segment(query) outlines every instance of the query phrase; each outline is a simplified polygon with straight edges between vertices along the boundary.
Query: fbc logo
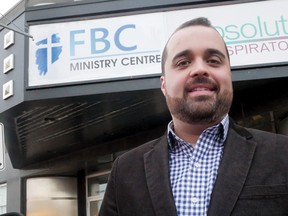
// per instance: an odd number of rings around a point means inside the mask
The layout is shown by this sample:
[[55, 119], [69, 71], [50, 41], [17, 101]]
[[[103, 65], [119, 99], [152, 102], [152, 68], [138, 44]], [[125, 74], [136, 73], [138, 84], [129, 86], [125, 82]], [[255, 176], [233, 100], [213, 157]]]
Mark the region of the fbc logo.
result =
[[36, 52], [36, 63], [38, 66], [38, 70], [41, 76], [42, 75], [46, 75], [48, 68], [49, 65], [52, 64], [58, 60], [60, 55], [62, 51], [62, 46], [59, 46], [60, 42], [60, 37], [57, 35], [59, 34], [53, 34], [52, 33], [51, 38], [46, 38], [42, 40], [37, 42], [36, 45], [39, 47]]
[[[89, 59], [99, 57], [100, 54], [104, 54], [112, 49], [119, 51], [123, 53], [126, 53], [137, 50], [137, 46], [134, 41], [130, 41], [125, 37], [131, 37], [130, 35], [136, 28], [136, 24], [127, 24], [119, 27], [113, 31], [106, 28], [102, 28], [80, 29], [69, 31], [64, 33], [62, 32], [64, 43], [66, 43], [66, 36], [70, 44], [70, 59], [74, 61], [80, 59]], [[61, 39], [58, 34], [53, 34], [49, 37], [41, 40], [36, 43], [37, 48], [36, 53], [36, 62], [39, 74], [45, 76], [49, 70], [49, 66], [58, 61], [63, 49], [62, 43], [60, 43]], [[66, 50], [66, 46], [64, 45], [64, 46]], [[110, 47], [113, 46], [113, 49]]]
[[[131, 30], [136, 30], [136, 24], [127, 24], [117, 28], [115, 32], [110, 31], [106, 28], [93, 28], [88, 30], [82, 29], [70, 31], [70, 57], [74, 57], [76, 55], [77, 51], [76, 52], [77, 47], [85, 47], [86, 50], [89, 50], [91, 55], [96, 55], [105, 53], [110, 50], [112, 44], [113, 42], [115, 46], [119, 51], [126, 52], [133, 51], [137, 49], [137, 45], [133, 44], [134, 45], [129, 45], [125, 44], [124, 40], [125, 36], [124, 35], [129, 36]], [[86, 41], [84, 38], [87, 33], [90, 40]], [[109, 38], [110, 35], [110, 40]]]

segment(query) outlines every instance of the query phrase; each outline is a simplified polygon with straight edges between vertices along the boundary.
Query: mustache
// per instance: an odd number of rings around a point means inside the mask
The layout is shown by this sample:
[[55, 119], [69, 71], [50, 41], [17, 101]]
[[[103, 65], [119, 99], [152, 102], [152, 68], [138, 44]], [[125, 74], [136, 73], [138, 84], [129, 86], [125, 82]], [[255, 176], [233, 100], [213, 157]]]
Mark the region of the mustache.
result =
[[187, 92], [191, 91], [191, 89], [193, 89], [195, 85], [203, 84], [207, 85], [214, 91], [218, 92], [219, 90], [220, 89], [218, 84], [214, 81], [204, 76], [199, 76], [193, 79], [191, 79], [185, 84], [184, 89]]

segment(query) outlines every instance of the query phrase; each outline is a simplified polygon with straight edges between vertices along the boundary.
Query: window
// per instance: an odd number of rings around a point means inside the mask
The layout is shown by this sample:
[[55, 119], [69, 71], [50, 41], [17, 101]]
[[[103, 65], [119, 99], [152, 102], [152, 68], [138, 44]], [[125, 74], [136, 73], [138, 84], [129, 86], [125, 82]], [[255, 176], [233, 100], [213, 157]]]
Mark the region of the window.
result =
[[7, 185], [6, 183], [4, 184], [0, 184], [0, 214], [3, 214], [7, 212], [6, 205], [7, 207]]
[[95, 2], [110, 1], [108, 0], [28, 0], [27, 2], [28, 7], [42, 6], [46, 6], [58, 4], [68, 3], [72, 4], [75, 3], [84, 2], [82, 3], [89, 2]]
[[55, 176], [51, 177], [41, 177], [31, 178], [27, 179], [26, 184], [26, 215], [29, 216], [66, 216], [77, 216], [78, 211], [77, 198], [77, 179], [73, 177], [60, 177]]
[[98, 216], [98, 214], [103, 198], [106, 188], [110, 171], [106, 171], [106, 172], [99, 173], [87, 176], [86, 180], [87, 190], [87, 216]]

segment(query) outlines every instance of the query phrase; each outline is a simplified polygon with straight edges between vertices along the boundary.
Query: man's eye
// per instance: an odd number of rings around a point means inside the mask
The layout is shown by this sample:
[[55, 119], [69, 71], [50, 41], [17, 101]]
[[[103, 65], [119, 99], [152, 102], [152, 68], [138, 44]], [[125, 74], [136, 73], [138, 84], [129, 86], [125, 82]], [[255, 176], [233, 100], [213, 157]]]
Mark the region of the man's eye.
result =
[[210, 64], [217, 65], [222, 63], [221, 59], [219, 58], [211, 58], [206, 61]]
[[184, 67], [188, 66], [191, 62], [187, 60], [180, 60], [182, 61], [178, 61], [176, 65], [179, 67]]

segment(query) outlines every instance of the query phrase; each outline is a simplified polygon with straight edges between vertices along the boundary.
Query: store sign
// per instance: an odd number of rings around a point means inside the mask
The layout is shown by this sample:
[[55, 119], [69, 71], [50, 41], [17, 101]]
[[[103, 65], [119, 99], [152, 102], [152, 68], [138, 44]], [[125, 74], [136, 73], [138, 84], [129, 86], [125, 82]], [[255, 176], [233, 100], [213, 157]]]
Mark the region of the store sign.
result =
[[30, 40], [29, 51], [29, 86], [45, 85], [97, 80], [103, 80], [127, 77], [132, 78], [136, 76], [158, 74], [160, 70], [161, 42], [166, 34], [162, 31], [163, 19], [162, 13], [145, 15], [128, 16], [84, 21], [30, 26], [30, 33], [33, 35], [34, 41]]
[[84, 81], [106, 80], [144, 76], [159, 75], [161, 71], [160, 63], [162, 50], [170, 34], [182, 23], [190, 19], [202, 16], [208, 17], [224, 39], [227, 44], [232, 66], [243, 66], [287, 62], [288, 42], [288, 15], [286, 11], [288, 7], [288, 2], [284, 0], [275, 0], [271, 1], [259, 1], [251, 3], [229, 5], [155, 13], [100, 19], [30, 26], [30, 33], [34, 39], [29, 45], [29, 86], [38, 86], [58, 84], [73, 83]]

